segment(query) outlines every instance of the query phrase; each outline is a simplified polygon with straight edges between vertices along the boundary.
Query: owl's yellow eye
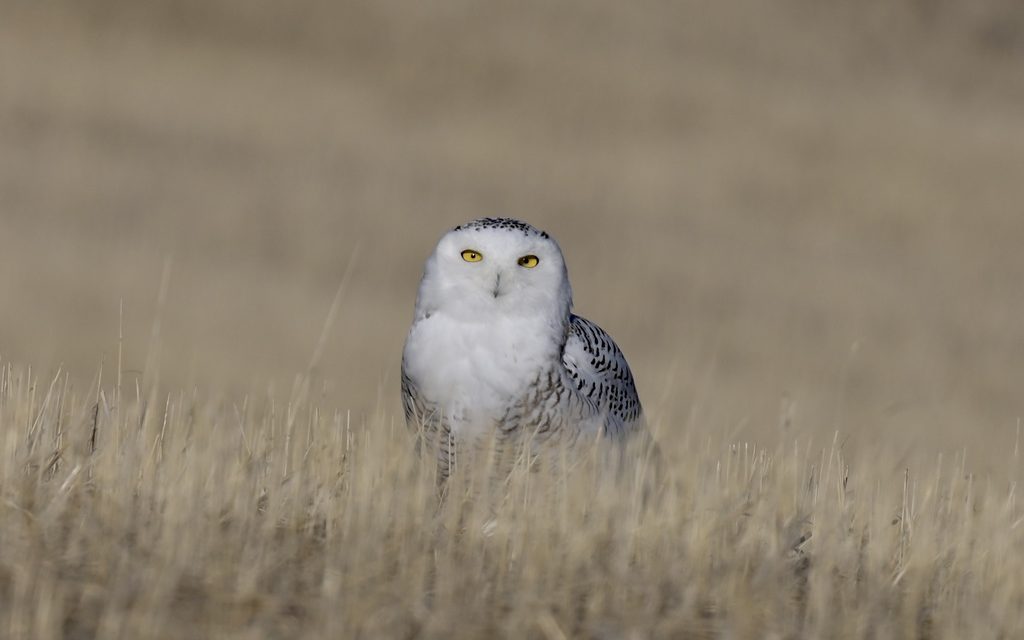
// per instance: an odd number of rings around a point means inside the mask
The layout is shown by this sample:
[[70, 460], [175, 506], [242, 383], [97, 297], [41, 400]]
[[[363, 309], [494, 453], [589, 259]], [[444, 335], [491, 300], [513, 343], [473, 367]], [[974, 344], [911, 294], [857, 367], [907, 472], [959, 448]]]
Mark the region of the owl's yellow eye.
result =
[[483, 258], [482, 254], [474, 250], [468, 249], [463, 251], [462, 251], [461, 255], [464, 260], [468, 262], [480, 262]]
[[537, 266], [539, 262], [539, 258], [534, 255], [526, 255], [518, 259], [518, 264], [523, 267], [532, 269]]

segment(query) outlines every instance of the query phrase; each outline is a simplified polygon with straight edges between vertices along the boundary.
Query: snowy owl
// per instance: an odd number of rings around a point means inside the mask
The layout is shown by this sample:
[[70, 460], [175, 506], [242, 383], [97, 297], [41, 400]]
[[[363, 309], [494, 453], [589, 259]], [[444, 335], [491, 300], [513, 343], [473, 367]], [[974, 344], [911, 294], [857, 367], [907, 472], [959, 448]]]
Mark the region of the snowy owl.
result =
[[421, 441], [437, 450], [440, 475], [446, 478], [464, 444], [481, 441], [573, 444], [587, 435], [620, 439], [642, 428], [643, 416], [633, 377], [624, 356], [610, 336], [596, 324], [572, 313], [572, 292], [560, 246], [547, 233], [521, 221], [504, 218], [483, 218], [456, 227], [443, 236], [426, 262], [415, 305], [414, 319], [403, 350], [401, 386], [406, 420], [421, 436]]

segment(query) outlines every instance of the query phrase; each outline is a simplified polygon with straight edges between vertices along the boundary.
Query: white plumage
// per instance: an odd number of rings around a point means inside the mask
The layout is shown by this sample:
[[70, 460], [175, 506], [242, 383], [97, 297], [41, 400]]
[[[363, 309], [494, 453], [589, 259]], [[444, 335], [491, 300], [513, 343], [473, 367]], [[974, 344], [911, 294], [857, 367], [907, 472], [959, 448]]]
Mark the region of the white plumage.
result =
[[642, 427], [642, 411], [629, 366], [611, 337], [595, 324], [572, 313], [572, 293], [564, 260], [558, 244], [546, 233], [520, 221], [503, 218], [484, 218], [462, 225], [445, 234], [426, 263], [415, 306], [414, 320], [405, 344], [402, 365], [402, 394], [407, 422], [422, 434], [427, 445], [437, 449], [442, 476], [447, 476], [455, 448], [481, 440], [571, 444], [587, 434], [620, 438]]

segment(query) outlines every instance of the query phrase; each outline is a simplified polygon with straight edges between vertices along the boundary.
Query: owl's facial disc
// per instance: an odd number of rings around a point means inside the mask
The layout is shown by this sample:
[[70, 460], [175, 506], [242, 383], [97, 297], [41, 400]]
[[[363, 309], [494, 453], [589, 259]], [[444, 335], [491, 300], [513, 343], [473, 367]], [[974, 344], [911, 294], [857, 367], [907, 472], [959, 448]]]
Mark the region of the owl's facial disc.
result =
[[[553, 242], [546, 238], [525, 238], [505, 232], [485, 233], [478, 231], [467, 231], [469, 244], [460, 250], [455, 243], [449, 253], [457, 253], [463, 263], [460, 272], [469, 277], [471, 282], [478, 279], [493, 300], [515, 292], [535, 288], [543, 289], [548, 286], [552, 275], [547, 272], [557, 260], [551, 255]], [[545, 256], [545, 268], [538, 269], [542, 261], [538, 253]]]
[[571, 302], [571, 291], [561, 250], [550, 236], [523, 223], [501, 220], [483, 220], [452, 230], [441, 239], [426, 267], [420, 294], [420, 308], [423, 313], [437, 311], [472, 322], [491, 321], [497, 318], [542, 319], [546, 322], [558, 322], [567, 317]]

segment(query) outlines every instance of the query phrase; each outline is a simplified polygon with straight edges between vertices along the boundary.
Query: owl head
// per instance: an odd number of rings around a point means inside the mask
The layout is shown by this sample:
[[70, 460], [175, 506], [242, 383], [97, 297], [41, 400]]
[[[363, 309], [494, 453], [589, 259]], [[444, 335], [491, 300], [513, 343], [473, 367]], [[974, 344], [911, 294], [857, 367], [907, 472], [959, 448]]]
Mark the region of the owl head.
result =
[[416, 318], [423, 318], [437, 312], [468, 321], [485, 321], [496, 316], [507, 318], [531, 318], [556, 324], [568, 322], [572, 295], [566, 267], [560, 247], [547, 233], [521, 221], [505, 218], [482, 218], [456, 227], [444, 235], [426, 263], [416, 305]]

